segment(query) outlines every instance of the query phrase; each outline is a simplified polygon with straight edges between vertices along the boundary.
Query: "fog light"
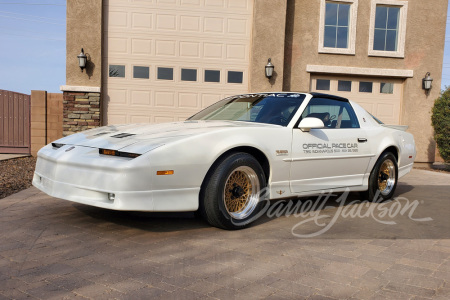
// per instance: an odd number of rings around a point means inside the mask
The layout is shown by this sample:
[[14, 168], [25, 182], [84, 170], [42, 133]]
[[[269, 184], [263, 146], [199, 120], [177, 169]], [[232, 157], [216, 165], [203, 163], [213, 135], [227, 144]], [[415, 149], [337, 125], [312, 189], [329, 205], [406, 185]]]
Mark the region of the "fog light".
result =
[[109, 201], [114, 202], [115, 198], [115, 194], [111, 193], [108, 193], [108, 197]]

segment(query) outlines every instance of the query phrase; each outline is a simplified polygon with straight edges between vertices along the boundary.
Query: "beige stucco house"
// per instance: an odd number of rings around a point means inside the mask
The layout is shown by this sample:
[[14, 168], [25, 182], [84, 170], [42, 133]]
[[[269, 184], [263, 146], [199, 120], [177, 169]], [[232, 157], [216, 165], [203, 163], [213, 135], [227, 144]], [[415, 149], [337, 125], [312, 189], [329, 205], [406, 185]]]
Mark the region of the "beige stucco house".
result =
[[[61, 87], [64, 92], [64, 128], [65, 134], [101, 125], [124, 123], [155, 123], [183, 120], [202, 108], [228, 95], [248, 92], [271, 91], [317, 91], [340, 95], [358, 102], [374, 115], [386, 123], [408, 125], [416, 140], [418, 151], [416, 162], [429, 163], [435, 160], [435, 147], [430, 118], [430, 111], [434, 100], [439, 96], [445, 36], [448, 0], [419, 1], [377, 0], [150, 0], [80, 0], [67, 2], [67, 60], [66, 85]], [[86, 53], [88, 61], [86, 69], [81, 72], [77, 59], [82, 47]], [[266, 79], [264, 69], [269, 57], [275, 66], [274, 77]], [[423, 90], [422, 81], [428, 71], [434, 79], [432, 90]]]

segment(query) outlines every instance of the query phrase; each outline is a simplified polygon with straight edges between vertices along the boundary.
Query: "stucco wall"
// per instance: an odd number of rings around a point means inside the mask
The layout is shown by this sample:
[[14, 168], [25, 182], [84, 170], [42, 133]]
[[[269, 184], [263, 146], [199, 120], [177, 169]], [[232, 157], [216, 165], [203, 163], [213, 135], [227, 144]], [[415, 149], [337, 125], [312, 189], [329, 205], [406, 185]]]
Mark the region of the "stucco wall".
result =
[[[414, 70], [414, 78], [405, 79], [401, 123], [410, 126], [409, 132], [414, 134], [418, 150], [416, 162], [434, 162], [435, 146], [432, 140], [433, 129], [431, 125], [430, 114], [431, 108], [440, 91], [443, 55], [445, 39], [445, 29], [448, 0], [434, 0], [431, 4], [425, 1], [408, 1], [408, 8], [405, 51], [405, 58], [368, 57], [370, 8], [371, 2], [367, 0], [359, 1], [358, 8], [356, 40], [356, 55], [318, 54], [320, 1], [300, 0], [288, 0], [286, 28], [286, 44], [283, 89], [287, 91], [310, 91], [310, 74], [306, 72], [306, 65], [324, 65], [369, 68], [405, 69]], [[434, 79], [432, 91], [427, 96], [422, 88], [422, 79], [428, 71]]]
[[[286, 0], [255, 0], [254, 4], [252, 42], [250, 73], [250, 86], [249, 88], [251, 92], [276, 91], [281, 91], [283, 86], [284, 57], [286, 14]], [[275, 67], [273, 76], [270, 80], [265, 77], [265, 66], [268, 61], [270, 57]]]
[[[102, 0], [71, 0], [67, 2], [67, 21], [66, 44], [66, 85], [71, 86], [90, 86], [101, 87], [101, 82], [102, 42]], [[82, 47], [88, 57], [88, 63], [84, 72], [81, 72], [78, 63], [77, 56], [81, 51]]]

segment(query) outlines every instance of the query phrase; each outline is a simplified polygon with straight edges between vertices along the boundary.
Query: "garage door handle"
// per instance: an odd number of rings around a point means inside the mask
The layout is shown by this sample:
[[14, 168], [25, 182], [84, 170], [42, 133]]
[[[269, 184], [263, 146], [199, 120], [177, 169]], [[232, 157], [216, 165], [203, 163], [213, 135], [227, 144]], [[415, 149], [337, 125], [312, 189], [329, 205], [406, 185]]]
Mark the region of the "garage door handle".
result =
[[358, 138], [358, 142], [360, 143], [364, 143], [368, 141], [367, 140], [366, 138]]

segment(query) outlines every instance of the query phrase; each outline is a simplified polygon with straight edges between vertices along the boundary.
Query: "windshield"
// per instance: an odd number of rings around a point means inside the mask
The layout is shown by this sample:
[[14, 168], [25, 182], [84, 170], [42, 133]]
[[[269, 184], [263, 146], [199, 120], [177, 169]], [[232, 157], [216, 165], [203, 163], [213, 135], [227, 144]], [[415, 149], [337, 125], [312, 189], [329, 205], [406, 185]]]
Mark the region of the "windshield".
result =
[[305, 98], [305, 94], [249, 94], [230, 97], [222, 100], [201, 111], [187, 120], [221, 120], [240, 121], [273, 124], [287, 126], [295, 114]]

